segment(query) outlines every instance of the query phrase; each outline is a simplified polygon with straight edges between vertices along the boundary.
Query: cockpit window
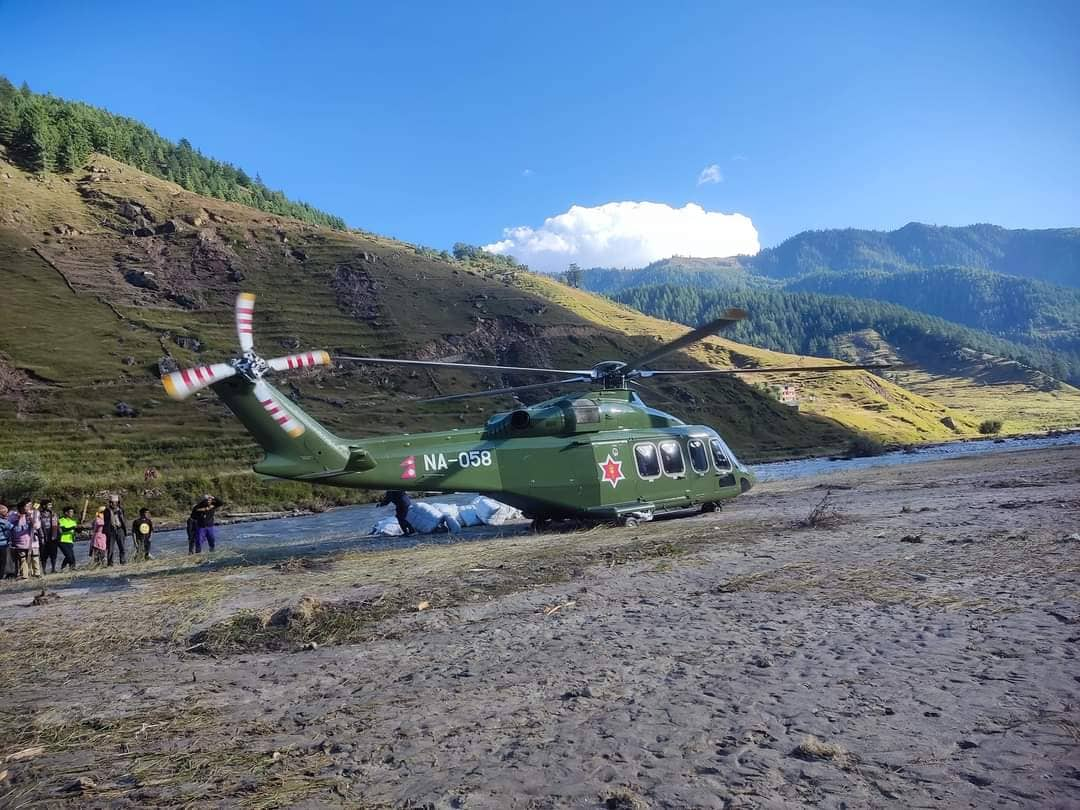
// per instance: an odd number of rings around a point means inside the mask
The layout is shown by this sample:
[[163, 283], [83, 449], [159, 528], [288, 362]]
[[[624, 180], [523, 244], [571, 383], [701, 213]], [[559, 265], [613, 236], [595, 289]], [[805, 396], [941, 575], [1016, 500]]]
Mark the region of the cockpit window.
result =
[[636, 444], [634, 450], [637, 468], [639, 476], [644, 479], [657, 478], [660, 474], [660, 470], [659, 461], [655, 447], [651, 443]]
[[688, 449], [691, 466], [695, 472], [700, 473], [708, 472], [709, 466], [708, 456], [703, 442], [697, 439], [693, 439], [688, 442]]
[[659, 448], [664, 472], [669, 475], [680, 475], [684, 473], [685, 469], [685, 464], [680, 446], [677, 441], [670, 440], [659, 443]]
[[598, 424], [600, 421], [600, 409], [596, 402], [585, 399], [580, 399], [572, 402], [575, 420], [578, 425], [589, 424]]
[[719, 440], [714, 438], [710, 442], [714, 463], [718, 472], [729, 472], [732, 468], [732, 464], [725, 451], [724, 445]]

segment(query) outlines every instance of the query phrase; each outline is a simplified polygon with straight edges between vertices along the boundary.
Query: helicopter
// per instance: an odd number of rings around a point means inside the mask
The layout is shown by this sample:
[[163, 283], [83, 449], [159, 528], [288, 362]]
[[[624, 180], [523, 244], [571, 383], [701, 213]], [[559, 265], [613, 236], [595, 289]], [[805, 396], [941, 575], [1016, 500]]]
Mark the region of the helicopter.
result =
[[[588, 369], [559, 369], [341, 355], [310, 351], [265, 360], [255, 352], [253, 332], [255, 295], [240, 292], [235, 303], [235, 323], [241, 355], [230, 361], [171, 372], [161, 378], [168, 396], [180, 401], [209, 386], [245, 427], [266, 454], [252, 469], [261, 476], [358, 489], [436, 492], [477, 492], [518, 508], [539, 529], [552, 520], [575, 519], [632, 526], [668, 512], [711, 511], [753, 487], [756, 479], [713, 427], [687, 424], [674, 416], [646, 405], [635, 390], [637, 380], [660, 376], [727, 375], [760, 372], [828, 372], [891, 368], [883, 365], [835, 365], [810, 367], [682, 370], [649, 368], [656, 360], [731, 327], [748, 316], [742, 309], [729, 309], [719, 317], [631, 361], [603, 361]], [[507, 395], [557, 386], [575, 386], [576, 392], [494, 415], [481, 427], [363, 439], [337, 437], [266, 380], [271, 373], [330, 365], [336, 360], [357, 363], [561, 376], [544, 382], [430, 398], [425, 403]]]

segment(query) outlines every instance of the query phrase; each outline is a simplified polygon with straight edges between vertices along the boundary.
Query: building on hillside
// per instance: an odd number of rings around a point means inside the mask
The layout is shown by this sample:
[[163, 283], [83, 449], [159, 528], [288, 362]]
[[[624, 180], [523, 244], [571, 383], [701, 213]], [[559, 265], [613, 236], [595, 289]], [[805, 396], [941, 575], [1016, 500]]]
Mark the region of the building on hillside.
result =
[[794, 384], [785, 384], [781, 385], [776, 385], [772, 386], [774, 394], [780, 403], [793, 407], [798, 408], [800, 400], [798, 387]]

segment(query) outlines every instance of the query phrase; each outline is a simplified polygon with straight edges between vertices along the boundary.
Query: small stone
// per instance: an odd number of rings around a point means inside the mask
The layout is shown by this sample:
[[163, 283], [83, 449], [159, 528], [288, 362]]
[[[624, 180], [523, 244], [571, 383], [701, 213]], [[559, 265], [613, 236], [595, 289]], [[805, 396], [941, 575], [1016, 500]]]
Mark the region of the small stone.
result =
[[69, 785], [66, 789], [67, 792], [76, 793], [80, 793], [91, 790], [96, 789], [96, 784], [90, 777], [82, 776]]
[[132, 406], [124, 401], [116, 402], [115, 409], [115, 415], [119, 417], [128, 418], [132, 418], [137, 416], [137, 410]]

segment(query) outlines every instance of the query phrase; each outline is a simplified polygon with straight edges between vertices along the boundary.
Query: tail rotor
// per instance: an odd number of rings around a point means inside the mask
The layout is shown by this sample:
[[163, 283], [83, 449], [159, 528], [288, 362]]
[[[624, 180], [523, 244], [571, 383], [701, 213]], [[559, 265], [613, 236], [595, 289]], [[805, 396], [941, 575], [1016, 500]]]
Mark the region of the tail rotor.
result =
[[227, 363], [220, 363], [172, 372], [161, 379], [169, 397], [181, 401], [202, 389], [238, 374], [253, 383], [253, 392], [263, 407], [283, 430], [294, 438], [304, 433], [305, 427], [290, 414], [288, 408], [275, 396], [272, 389], [262, 378], [269, 373], [331, 365], [330, 355], [324, 351], [312, 351], [264, 360], [254, 352], [253, 321], [255, 294], [241, 292], [237, 297], [235, 307], [235, 319], [237, 335], [242, 355]]

